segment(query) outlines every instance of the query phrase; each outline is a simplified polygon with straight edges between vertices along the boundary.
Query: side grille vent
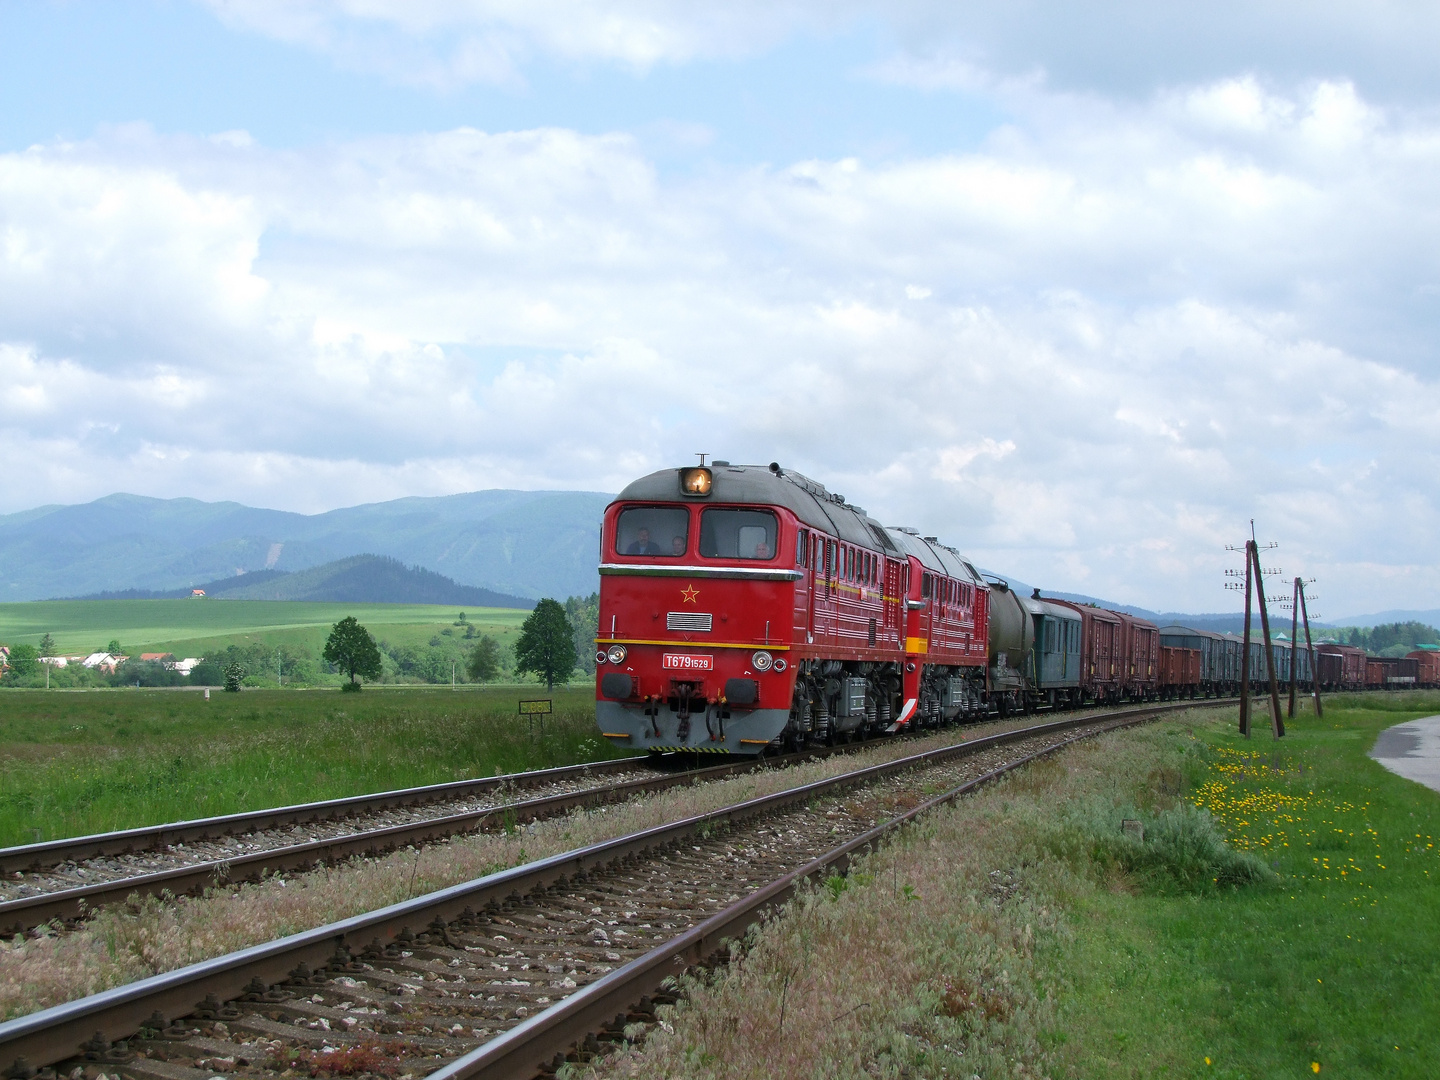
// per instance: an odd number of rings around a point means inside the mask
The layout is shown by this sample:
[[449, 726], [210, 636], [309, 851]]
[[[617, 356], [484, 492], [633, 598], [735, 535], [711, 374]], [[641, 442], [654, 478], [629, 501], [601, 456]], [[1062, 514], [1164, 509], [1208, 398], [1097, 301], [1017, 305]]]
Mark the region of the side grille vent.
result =
[[713, 627], [713, 616], [709, 613], [677, 612], [668, 612], [667, 617], [667, 629], [673, 631], [711, 632]]

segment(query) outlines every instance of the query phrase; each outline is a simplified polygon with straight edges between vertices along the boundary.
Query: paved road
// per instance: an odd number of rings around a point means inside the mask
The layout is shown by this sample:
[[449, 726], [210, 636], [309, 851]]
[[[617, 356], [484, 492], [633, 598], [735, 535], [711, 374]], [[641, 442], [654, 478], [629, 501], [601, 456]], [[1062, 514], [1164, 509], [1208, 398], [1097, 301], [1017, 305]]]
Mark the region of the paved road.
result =
[[1432, 716], [1400, 724], [1381, 732], [1369, 755], [1392, 772], [1440, 792], [1440, 716]]

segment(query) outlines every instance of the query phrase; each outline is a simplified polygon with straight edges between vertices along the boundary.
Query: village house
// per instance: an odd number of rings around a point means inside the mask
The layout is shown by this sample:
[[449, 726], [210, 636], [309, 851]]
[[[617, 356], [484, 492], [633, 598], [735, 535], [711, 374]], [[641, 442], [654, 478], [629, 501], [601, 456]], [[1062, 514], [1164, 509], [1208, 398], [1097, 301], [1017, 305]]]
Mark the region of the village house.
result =
[[89, 655], [81, 661], [84, 667], [96, 670], [106, 674], [112, 674], [130, 658], [128, 656], [111, 654], [103, 652], [98, 652]]

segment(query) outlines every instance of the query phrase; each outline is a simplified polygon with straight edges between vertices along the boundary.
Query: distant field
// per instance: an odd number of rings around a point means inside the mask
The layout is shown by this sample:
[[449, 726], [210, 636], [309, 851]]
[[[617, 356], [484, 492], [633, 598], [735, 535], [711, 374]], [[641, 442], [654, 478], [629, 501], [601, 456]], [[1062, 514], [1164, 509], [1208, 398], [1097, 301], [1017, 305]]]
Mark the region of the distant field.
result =
[[[452, 691], [447, 687], [368, 688], [358, 695], [333, 690], [248, 690], [240, 694], [214, 693], [209, 701], [193, 691], [127, 689], [60, 693], [12, 689], [0, 696], [0, 846], [408, 786], [620, 756], [596, 732], [593, 689], [489, 686]], [[516, 714], [519, 698], [553, 698], [555, 711], [540, 731]]]
[[[62, 654], [91, 653], [113, 639], [132, 651], [173, 652], [178, 656], [201, 655], [217, 647], [262, 641], [270, 645], [304, 645], [318, 655], [333, 624], [349, 614], [354, 616], [376, 636], [401, 645], [419, 645], [456, 620], [461, 608], [433, 605], [365, 604], [207, 599], [205, 600], [63, 600], [0, 604], [0, 644], [38, 644], [43, 634], [50, 632]], [[492, 633], [504, 640], [516, 631], [529, 613], [520, 609], [466, 609], [467, 618], [481, 632]]]

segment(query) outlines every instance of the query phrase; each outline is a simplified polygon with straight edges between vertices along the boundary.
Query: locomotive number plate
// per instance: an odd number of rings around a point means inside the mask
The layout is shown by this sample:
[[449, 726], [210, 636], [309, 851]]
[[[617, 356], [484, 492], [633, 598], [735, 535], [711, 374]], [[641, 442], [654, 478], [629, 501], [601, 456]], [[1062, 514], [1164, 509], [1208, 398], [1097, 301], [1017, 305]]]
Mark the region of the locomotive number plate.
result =
[[707, 671], [713, 670], [713, 656], [709, 655], [675, 654], [667, 653], [662, 655], [662, 669], [678, 670]]

